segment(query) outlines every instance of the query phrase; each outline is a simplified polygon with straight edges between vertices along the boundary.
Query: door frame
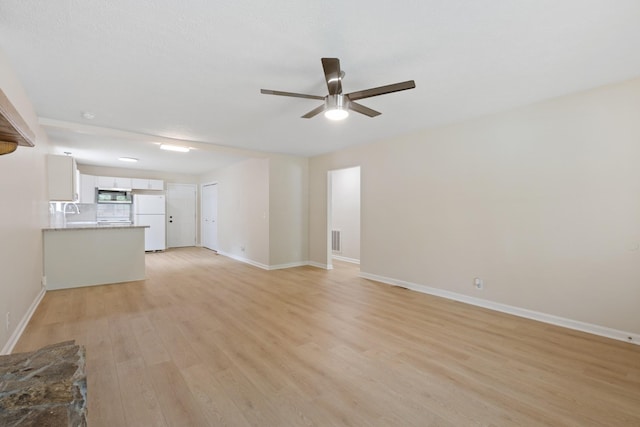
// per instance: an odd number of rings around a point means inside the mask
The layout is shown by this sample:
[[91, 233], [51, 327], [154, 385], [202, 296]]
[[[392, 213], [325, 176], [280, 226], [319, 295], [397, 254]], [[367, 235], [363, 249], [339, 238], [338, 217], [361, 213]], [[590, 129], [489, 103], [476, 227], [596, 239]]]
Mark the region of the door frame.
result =
[[[333, 173], [337, 171], [348, 169], [357, 168], [359, 169], [360, 181], [359, 195], [360, 201], [360, 216], [359, 220], [360, 226], [360, 261], [362, 258], [362, 247], [361, 243], [362, 239], [362, 166], [358, 164], [357, 165], [336, 168], [327, 170], [327, 195], [326, 204], [327, 208], [326, 235], [327, 242], [326, 247], [326, 258], [327, 256], [326, 270], [333, 270], [333, 260], [334, 256], [331, 247], [332, 240], [333, 220]], [[357, 262], [358, 266], [361, 262]]]
[[[203, 213], [204, 209], [204, 205], [203, 190], [205, 186], [214, 185], [220, 185], [219, 181], [213, 181], [200, 184], [200, 192], [199, 196], [200, 202], [200, 213], [199, 211], [200, 219], [199, 217], [200, 227], [199, 246], [204, 247], [203, 243], [204, 229], [205, 228], [203, 223], [204, 219]], [[218, 226], [219, 221], [217, 217], [216, 219], [216, 228], [219, 232]], [[220, 253], [219, 244], [219, 237], [218, 239], [218, 248], [216, 252]], [[220, 187], [218, 187], [218, 202], [219, 200], [219, 191]], [[218, 216], [216, 212], [216, 217]]]

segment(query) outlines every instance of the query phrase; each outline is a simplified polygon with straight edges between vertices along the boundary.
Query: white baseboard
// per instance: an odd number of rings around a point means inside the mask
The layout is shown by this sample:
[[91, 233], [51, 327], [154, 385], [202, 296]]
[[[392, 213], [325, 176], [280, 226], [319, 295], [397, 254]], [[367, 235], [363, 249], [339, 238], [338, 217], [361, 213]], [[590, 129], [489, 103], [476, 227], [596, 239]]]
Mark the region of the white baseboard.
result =
[[330, 270], [334, 267], [330, 264], [322, 264], [311, 261], [303, 261], [291, 263], [274, 265], [268, 265], [256, 262], [247, 258], [242, 257], [232, 254], [221, 251], [217, 251], [218, 255], [221, 255], [235, 260], [241, 262], [266, 270], [275, 270], [282, 269], [291, 268], [309, 265], [315, 267]]
[[307, 265], [322, 269], [331, 270], [333, 269], [333, 265], [331, 264], [326, 264], [318, 263], [313, 261], [309, 261], [308, 260]]
[[216, 252], [220, 255], [222, 255], [235, 260], [238, 261], [257, 267], [262, 269], [269, 270], [269, 266], [265, 264], [260, 263], [247, 258], [242, 257], [232, 254], [231, 254], [221, 251]]
[[522, 308], [499, 303], [427, 286], [372, 274], [361, 272], [360, 277], [380, 282], [391, 285], [399, 286], [419, 292], [437, 296], [485, 308], [551, 324], [596, 335], [640, 345], [640, 334], [626, 332], [602, 326], [570, 319]]
[[15, 346], [20, 338], [32, 316], [40, 303], [46, 292], [46, 288], [42, 288], [23, 317], [22, 318], [7, 342], [0, 353], [0, 355], [4, 355], [11, 354]]
[[358, 259], [351, 258], [345, 257], [338, 255], [332, 255], [332, 258], [338, 260], [355, 264], [360, 264], [360, 260]]
[[297, 262], [284, 264], [272, 265], [268, 266], [268, 270], [274, 270], [290, 268], [304, 266], [308, 265], [308, 262], [304, 261], [302, 262]]

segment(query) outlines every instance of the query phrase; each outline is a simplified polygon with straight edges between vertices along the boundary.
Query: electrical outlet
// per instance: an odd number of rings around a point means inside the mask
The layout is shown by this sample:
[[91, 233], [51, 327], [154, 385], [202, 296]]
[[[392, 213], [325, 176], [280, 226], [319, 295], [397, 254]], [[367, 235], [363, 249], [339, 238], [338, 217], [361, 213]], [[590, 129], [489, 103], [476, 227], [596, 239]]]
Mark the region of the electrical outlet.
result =
[[46, 276], [42, 276], [41, 281], [42, 287], [46, 288], [47, 284], [47, 278]]
[[474, 279], [474, 287], [479, 290], [482, 290], [483, 288], [483, 281], [481, 278], [477, 277], [475, 278]]
[[6, 319], [5, 326], [7, 331], [9, 331], [10, 327], [10, 312], [7, 312], [6, 315]]

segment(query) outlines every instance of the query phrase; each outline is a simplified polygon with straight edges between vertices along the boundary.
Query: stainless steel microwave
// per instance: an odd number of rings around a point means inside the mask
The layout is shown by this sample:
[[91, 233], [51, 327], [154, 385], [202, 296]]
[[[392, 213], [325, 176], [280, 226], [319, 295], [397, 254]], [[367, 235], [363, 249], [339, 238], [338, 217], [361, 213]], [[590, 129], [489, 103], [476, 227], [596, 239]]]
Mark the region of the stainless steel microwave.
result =
[[131, 191], [127, 190], [111, 189], [97, 189], [97, 203], [107, 203], [128, 204], [132, 204], [132, 196]]

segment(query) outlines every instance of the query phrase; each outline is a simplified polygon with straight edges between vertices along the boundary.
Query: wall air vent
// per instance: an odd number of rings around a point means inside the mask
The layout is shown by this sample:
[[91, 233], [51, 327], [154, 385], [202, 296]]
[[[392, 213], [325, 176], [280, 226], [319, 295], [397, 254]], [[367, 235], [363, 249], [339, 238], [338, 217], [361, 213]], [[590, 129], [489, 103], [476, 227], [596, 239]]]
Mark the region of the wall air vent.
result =
[[332, 252], [337, 253], [341, 253], [341, 231], [339, 230], [332, 230], [331, 233], [331, 244]]

